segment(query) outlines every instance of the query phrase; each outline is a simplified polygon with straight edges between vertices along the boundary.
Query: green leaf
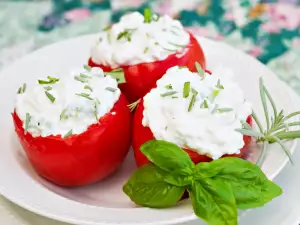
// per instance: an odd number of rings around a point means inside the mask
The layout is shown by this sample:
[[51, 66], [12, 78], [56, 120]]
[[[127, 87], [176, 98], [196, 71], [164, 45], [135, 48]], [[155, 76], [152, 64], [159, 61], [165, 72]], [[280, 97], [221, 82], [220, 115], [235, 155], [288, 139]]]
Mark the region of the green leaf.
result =
[[181, 198], [185, 190], [185, 188], [172, 185], [164, 181], [165, 176], [169, 173], [165, 171], [152, 164], [149, 164], [142, 167], [135, 171], [127, 182], [123, 187], [123, 191], [130, 197], [132, 201], [139, 205], [154, 208], [163, 208], [172, 206], [176, 204]]
[[142, 153], [152, 162], [163, 170], [171, 172], [176, 170], [176, 171], [180, 172], [181, 171], [186, 171], [187, 169], [192, 170], [195, 166], [192, 161], [188, 154], [176, 145], [172, 143], [164, 141], [158, 140], [151, 140], [142, 145], [140, 149], [141, 149]]
[[210, 225], [237, 225], [238, 223], [237, 210], [234, 195], [230, 187], [226, 182], [222, 182], [215, 180], [208, 179], [204, 181], [198, 182], [199, 181], [194, 182], [192, 186], [188, 189], [190, 197], [192, 201], [193, 208], [196, 215], [201, 218], [205, 221]]
[[[228, 157], [215, 160], [202, 166], [202, 162], [196, 166], [198, 173], [207, 174], [211, 175], [211, 179], [217, 180], [221, 182], [227, 182], [231, 187], [233, 191], [236, 201], [237, 207], [240, 209], [246, 209], [258, 207], [262, 206], [277, 196], [281, 195], [282, 191], [281, 188], [274, 183], [268, 180], [266, 176], [258, 166], [248, 161], [241, 159], [232, 157]], [[196, 178], [201, 180], [201, 178]]]
[[185, 187], [192, 184], [193, 179], [194, 179], [190, 170], [188, 168], [185, 172], [184, 169], [179, 172], [175, 170], [175, 171], [170, 173], [167, 175], [166, 176], [164, 180], [168, 183], [173, 185], [181, 187]]

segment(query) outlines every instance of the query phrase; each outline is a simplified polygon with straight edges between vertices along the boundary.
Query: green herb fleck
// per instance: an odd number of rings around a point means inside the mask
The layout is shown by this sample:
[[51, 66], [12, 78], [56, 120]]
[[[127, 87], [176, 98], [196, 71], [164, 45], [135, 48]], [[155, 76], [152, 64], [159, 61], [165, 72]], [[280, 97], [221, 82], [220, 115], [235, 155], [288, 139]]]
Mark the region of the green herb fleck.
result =
[[100, 105], [101, 103], [99, 99], [97, 98], [95, 98], [96, 102]]
[[86, 98], [87, 99], [92, 100], [94, 99], [90, 97], [90, 94], [84, 93], [76, 93], [75, 95]]
[[51, 86], [47, 86], [43, 88], [47, 91], [53, 90], [52, 89], [52, 87]]
[[83, 66], [86, 71], [90, 72], [92, 68], [90, 67], [91, 66], [85, 65]]
[[190, 90], [190, 82], [186, 82], [184, 83], [183, 92], [183, 97], [186, 98], [189, 96]]
[[208, 96], [208, 100], [211, 102], [213, 102], [218, 95], [220, 91], [221, 90], [214, 90], [210, 96]]
[[202, 80], [205, 78], [205, 72], [202, 68], [200, 64], [197, 62], [195, 63], [196, 69], [199, 75]]
[[118, 34], [117, 39], [118, 40], [123, 39], [121, 38], [126, 38], [127, 40], [127, 41], [131, 42], [131, 38], [132, 32], [136, 29], [125, 29], [124, 31]]
[[93, 90], [89, 85], [85, 85], [84, 88], [84, 89], [91, 90], [89, 91], [93, 92]]
[[149, 47], [147, 47], [144, 49], [144, 53], [147, 53], [149, 51]]
[[218, 111], [220, 113], [230, 112], [234, 110], [231, 108], [219, 108]]
[[112, 25], [110, 25], [106, 26], [103, 30], [104, 31], [109, 31], [112, 27]]
[[29, 122], [30, 124], [31, 117], [29, 113], [26, 113], [25, 126], [24, 130], [25, 134], [26, 134], [29, 128]]
[[177, 99], [179, 97], [177, 96], [172, 96], [172, 99]]
[[163, 93], [162, 92], [161, 97], [163, 97], [171, 96], [177, 93], [177, 91], [171, 91]]
[[52, 95], [47, 91], [45, 91], [45, 93], [49, 100], [53, 103], [55, 102], [55, 97]]
[[72, 135], [73, 133], [72, 129], [66, 133], [63, 137], [64, 138], [66, 138]]
[[165, 85], [165, 88], [171, 90], [169, 89], [173, 89], [172, 84], [167, 84], [169, 85]]
[[105, 90], [107, 90], [111, 92], [114, 92], [118, 90], [115, 88], [110, 87], [106, 87]]
[[195, 103], [197, 94], [199, 93], [197, 92], [195, 93], [193, 93], [193, 94], [188, 107], [188, 111], [189, 113], [192, 109]]
[[67, 109], [63, 109], [63, 110], [60, 115], [60, 120], [68, 119], [68, 116], [66, 115]]
[[27, 85], [26, 84], [25, 82], [22, 87], [19, 88], [17, 94], [20, 94], [25, 93]]
[[80, 76], [81, 78], [86, 79], [91, 79], [92, 77], [93, 76], [89, 76], [81, 73]]
[[182, 45], [170, 42], [168, 42], [169, 44], [174, 46], [177, 47], [182, 48], [186, 48], [187, 46], [186, 45]]
[[209, 108], [208, 105], [207, 100], [205, 98], [204, 100], [200, 107], [203, 108]]
[[109, 72], [104, 72], [105, 76], [110, 76], [117, 80], [118, 84], [126, 83], [125, 75], [123, 69], [121, 68], [117, 68], [119, 69], [115, 69]]
[[144, 11], [144, 23], [151, 23], [153, 16], [152, 10], [149, 8], [145, 8]]
[[179, 69], [183, 69], [188, 67], [187, 66], [178, 66]]
[[84, 83], [88, 83], [88, 81], [80, 76], [75, 76], [74, 79], [80, 82]]
[[48, 81], [44, 80], [38, 80], [38, 83], [42, 85], [45, 84], [54, 84], [60, 80], [59, 78], [56, 78], [48, 76], [47, 79], [48, 77]]
[[94, 105], [94, 109], [93, 113], [98, 124], [100, 123], [98, 117], [98, 110], [96, 102]]
[[224, 89], [224, 86], [222, 84], [221, 86], [220, 79], [218, 79], [217, 83], [216, 88], [223, 89]]

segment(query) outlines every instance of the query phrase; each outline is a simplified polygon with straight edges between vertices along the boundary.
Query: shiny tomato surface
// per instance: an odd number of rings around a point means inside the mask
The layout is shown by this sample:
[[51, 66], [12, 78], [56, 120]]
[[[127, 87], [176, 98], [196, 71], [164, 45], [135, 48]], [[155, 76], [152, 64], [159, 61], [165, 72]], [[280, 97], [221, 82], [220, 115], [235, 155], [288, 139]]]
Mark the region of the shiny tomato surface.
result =
[[[142, 145], [148, 141], [151, 140], [155, 139], [153, 134], [149, 127], [144, 127], [142, 124], [144, 105], [143, 107], [143, 102], [141, 101], [137, 108], [135, 112], [133, 123], [133, 147], [135, 159], [136, 162], [139, 167], [144, 165], [150, 163], [150, 162], [147, 158], [140, 150], [141, 145]], [[188, 153], [194, 163], [196, 164], [200, 162], [208, 162], [213, 160], [207, 156], [203, 155], [199, 155], [199, 154], [189, 149], [182, 149]], [[226, 155], [222, 156], [225, 157], [237, 157], [242, 158], [245, 152], [246, 148], [246, 146], [250, 143], [251, 139], [252, 138], [248, 136], [244, 136], [244, 140], [245, 144], [240, 154]], [[250, 115], [247, 119], [247, 123], [252, 126], [252, 118]]]
[[[206, 69], [205, 59], [203, 51], [195, 37], [190, 33], [190, 43], [182, 53], [176, 53], [169, 55], [166, 59], [159, 61], [148, 63], [142, 63], [134, 65], [126, 66], [122, 66], [119, 68], [123, 68], [125, 76], [126, 83], [120, 84], [119, 86], [122, 91], [130, 102], [134, 102], [142, 97], [152, 89], [156, 85], [156, 81], [162, 77], [166, 72], [170, 68], [174, 66], [187, 66], [192, 72], [196, 72], [195, 62], [199, 62], [203, 69]], [[98, 67], [102, 68], [106, 72], [112, 71], [112, 68], [94, 63], [90, 57], [88, 64], [92, 67]]]
[[[24, 134], [23, 123], [15, 112], [12, 114], [16, 132], [21, 144], [27, 155], [31, 163], [39, 175], [58, 185], [68, 187], [73, 187], [82, 186], [102, 180], [116, 170], [120, 166], [129, 150], [131, 139], [131, 114], [127, 106], [128, 102], [122, 94], [110, 112], [99, 119], [99, 124], [93, 124], [84, 132], [78, 135], [72, 135], [64, 139], [60, 136], [34, 137], [29, 133]], [[115, 112], [113, 116], [112, 112]]]

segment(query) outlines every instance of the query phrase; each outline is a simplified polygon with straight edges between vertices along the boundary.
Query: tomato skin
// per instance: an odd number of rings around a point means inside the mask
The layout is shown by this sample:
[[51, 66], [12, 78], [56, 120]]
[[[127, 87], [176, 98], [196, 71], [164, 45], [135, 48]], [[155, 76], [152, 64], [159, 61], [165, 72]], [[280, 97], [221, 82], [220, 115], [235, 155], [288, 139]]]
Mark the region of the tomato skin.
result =
[[[102, 180], [116, 170], [123, 161], [129, 150], [131, 138], [131, 114], [127, 106], [128, 102], [122, 94], [110, 112], [99, 119], [100, 124], [93, 124], [84, 132], [78, 135], [72, 135], [64, 139], [60, 135], [43, 137], [32, 137], [31, 133], [24, 134], [23, 123], [15, 112], [12, 114], [16, 132], [20, 142], [27, 155], [29, 160], [39, 175], [58, 185], [66, 187], [74, 187], [86, 185]], [[115, 111], [115, 116], [110, 113]]]
[[[137, 108], [135, 112], [133, 123], [133, 142], [132, 144], [134, 152], [135, 160], [137, 164], [138, 168], [146, 164], [150, 163], [150, 162], [145, 155], [141, 152], [140, 147], [145, 143], [150, 140], [156, 139], [155, 138], [152, 132], [149, 127], [144, 127], [142, 124], [144, 106], [143, 105], [143, 101], [141, 101]], [[203, 155], [200, 155], [197, 153], [188, 149], [183, 149], [184, 151], [188, 153], [194, 163], [196, 164], [200, 162], [209, 162], [213, 160], [207, 156]], [[248, 136], [244, 136], [244, 140], [245, 144], [240, 154], [226, 155], [222, 156], [225, 157], [237, 157], [241, 158], [244, 156], [246, 149], [247, 145], [250, 143], [251, 139], [252, 138]], [[252, 126], [252, 118], [250, 115], [247, 119], [247, 123]]]
[[[190, 43], [184, 51], [187, 53], [181, 55], [180, 57], [176, 56], [179, 53], [170, 54], [166, 59], [159, 61], [148, 63], [142, 63], [134, 65], [126, 66], [120, 66], [123, 70], [125, 75], [126, 83], [118, 85], [119, 87], [125, 95], [129, 101], [129, 102], [133, 102], [141, 98], [151, 90], [156, 85], [156, 81], [160, 79], [166, 72], [170, 68], [174, 66], [187, 66], [192, 72], [196, 72], [195, 62], [199, 62], [203, 69], [206, 69], [206, 64], [204, 54], [202, 49], [195, 37], [190, 33]], [[90, 57], [88, 64], [89, 66], [94, 67], [98, 67], [102, 68], [106, 72], [112, 71], [112, 68], [107, 66], [99, 65], [93, 62]]]

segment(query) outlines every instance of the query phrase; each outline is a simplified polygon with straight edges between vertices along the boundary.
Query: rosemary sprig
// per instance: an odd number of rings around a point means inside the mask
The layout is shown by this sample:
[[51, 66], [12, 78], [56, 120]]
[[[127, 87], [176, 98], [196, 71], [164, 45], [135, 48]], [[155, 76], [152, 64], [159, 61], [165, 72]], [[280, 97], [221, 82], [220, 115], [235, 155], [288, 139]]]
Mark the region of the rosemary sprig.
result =
[[134, 110], [138, 105], [140, 103], [141, 99], [138, 99], [138, 100], [128, 105], [128, 106], [130, 110], [130, 111], [134, 111]]
[[[294, 112], [288, 115], [289, 116], [284, 116], [283, 110], [278, 112], [276, 105], [271, 95], [265, 86], [261, 77], [259, 81], [260, 95], [266, 122], [266, 128], [264, 129], [259, 119], [254, 111], [252, 112], [252, 116], [258, 127], [259, 131], [254, 130], [249, 126], [243, 124], [243, 129], [239, 129], [235, 130], [245, 135], [254, 137], [258, 143], [261, 142], [263, 143], [262, 151], [257, 162], [258, 165], [261, 165], [264, 160], [266, 153], [266, 143], [275, 143], [279, 144], [289, 159], [292, 164], [293, 162], [292, 157], [290, 152], [283, 141], [290, 140], [297, 138], [300, 138], [300, 130], [293, 131], [289, 131], [289, 128], [300, 125], [300, 121], [288, 123], [287, 120], [299, 115], [300, 111]], [[273, 116], [270, 116], [267, 101], [271, 104]]]

